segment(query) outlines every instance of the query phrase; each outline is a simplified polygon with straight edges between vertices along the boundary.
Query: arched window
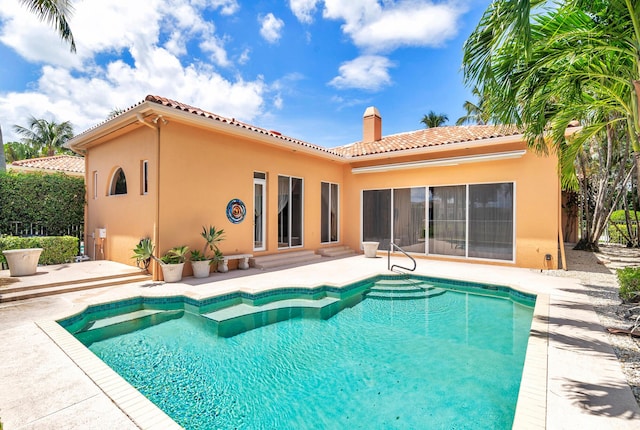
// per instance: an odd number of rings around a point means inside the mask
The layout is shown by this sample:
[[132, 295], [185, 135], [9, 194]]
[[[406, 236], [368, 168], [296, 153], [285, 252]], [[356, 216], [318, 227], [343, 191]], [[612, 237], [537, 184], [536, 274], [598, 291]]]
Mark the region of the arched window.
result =
[[110, 195], [116, 195], [127, 194], [127, 189], [126, 178], [124, 172], [122, 168], [118, 168], [114, 174], [111, 183], [110, 191]]

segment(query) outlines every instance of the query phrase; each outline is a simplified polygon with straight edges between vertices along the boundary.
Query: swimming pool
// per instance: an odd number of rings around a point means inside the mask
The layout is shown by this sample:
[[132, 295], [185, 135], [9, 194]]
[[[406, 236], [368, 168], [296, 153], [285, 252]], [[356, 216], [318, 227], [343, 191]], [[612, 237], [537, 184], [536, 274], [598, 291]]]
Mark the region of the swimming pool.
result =
[[[184, 297], [138, 299], [93, 307], [83, 313], [59, 322], [86, 344], [91, 350], [185, 428], [476, 428], [511, 428], [535, 298], [504, 287], [420, 277], [412, 278], [413, 285], [392, 285], [398, 278], [380, 276], [342, 288], [288, 289], [252, 295], [237, 293], [198, 302]], [[233, 318], [232, 308], [261, 307], [261, 312]], [[283, 299], [289, 306], [278, 308]], [[313, 301], [316, 306], [299, 300]]]

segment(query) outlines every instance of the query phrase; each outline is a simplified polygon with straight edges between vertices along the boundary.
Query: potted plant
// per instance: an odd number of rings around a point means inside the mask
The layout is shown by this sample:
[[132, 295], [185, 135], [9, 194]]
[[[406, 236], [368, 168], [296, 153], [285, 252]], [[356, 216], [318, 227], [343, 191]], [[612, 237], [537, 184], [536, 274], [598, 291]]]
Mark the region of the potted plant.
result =
[[153, 255], [155, 248], [150, 238], [145, 238], [140, 241], [138, 245], [134, 248], [134, 254], [132, 258], [135, 258], [138, 266], [144, 267], [147, 271], [151, 258], [159, 263], [163, 274], [163, 278], [165, 282], [179, 282], [182, 278], [182, 273], [188, 250], [188, 246], [183, 246], [175, 247], [169, 250], [159, 259]]
[[199, 278], [205, 278], [209, 276], [210, 272], [210, 266], [211, 260], [204, 253], [197, 250], [192, 250], [190, 254], [190, 259], [193, 271], [194, 277]]
[[208, 260], [209, 264], [217, 268], [217, 264], [222, 261], [222, 253], [218, 247], [218, 243], [224, 240], [224, 229], [217, 230], [215, 226], [211, 226], [207, 229], [204, 225], [201, 235], [205, 240], [206, 243], [203, 250], [202, 254], [206, 256], [207, 250], [214, 252], [214, 256]]

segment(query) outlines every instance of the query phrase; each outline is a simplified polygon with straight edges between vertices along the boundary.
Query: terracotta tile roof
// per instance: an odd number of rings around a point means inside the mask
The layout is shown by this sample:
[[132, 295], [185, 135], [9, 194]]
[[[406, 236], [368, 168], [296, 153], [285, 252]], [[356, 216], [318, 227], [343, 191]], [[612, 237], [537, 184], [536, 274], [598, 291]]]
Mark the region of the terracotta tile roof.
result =
[[489, 125], [473, 125], [471, 126], [451, 126], [428, 128], [415, 131], [383, 136], [381, 140], [372, 142], [357, 142], [333, 149], [343, 157], [354, 157], [413, 149], [441, 146], [454, 143], [469, 142], [494, 138], [518, 135], [522, 133], [514, 127]]
[[83, 157], [64, 155], [58, 155], [56, 156], [45, 157], [30, 159], [20, 160], [12, 162], [11, 166], [21, 167], [28, 169], [38, 169], [71, 173], [84, 173], [85, 169], [85, 162]]
[[256, 132], [262, 134], [267, 135], [292, 143], [323, 152], [336, 155], [335, 151], [331, 148], [326, 148], [283, 135], [279, 132], [273, 130], [269, 130], [258, 127], [239, 121], [234, 118], [228, 118], [208, 112], [192, 106], [159, 96], [147, 95], [144, 101], [154, 102], [164, 106], [173, 108], [218, 121]]
[[[119, 116], [137, 107], [146, 102], [155, 103], [160, 105], [196, 115], [215, 121], [227, 124], [279, 139], [283, 141], [321, 152], [322, 153], [347, 158], [352, 158], [367, 155], [389, 153], [407, 150], [441, 146], [454, 143], [475, 141], [500, 137], [514, 136], [522, 133], [511, 127], [487, 125], [467, 126], [450, 126], [425, 129], [385, 136], [380, 141], [370, 142], [357, 142], [339, 147], [327, 148], [283, 135], [279, 132], [262, 128], [230, 118], [225, 117], [170, 99], [154, 95], [147, 95], [144, 99], [124, 111]], [[101, 123], [77, 135], [74, 139], [84, 135], [111, 120], [106, 120]]]

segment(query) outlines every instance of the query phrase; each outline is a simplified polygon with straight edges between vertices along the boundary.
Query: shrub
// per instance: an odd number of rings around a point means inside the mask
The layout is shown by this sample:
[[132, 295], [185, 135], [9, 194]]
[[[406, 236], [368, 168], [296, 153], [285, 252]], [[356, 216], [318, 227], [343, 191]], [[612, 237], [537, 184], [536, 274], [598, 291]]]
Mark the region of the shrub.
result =
[[640, 268], [629, 267], [617, 270], [617, 277], [620, 285], [619, 292], [620, 298], [625, 302], [640, 302]]
[[69, 236], [37, 236], [27, 237], [5, 236], [0, 236], [0, 262], [6, 264], [6, 260], [1, 252], [3, 250], [31, 248], [44, 248], [40, 256], [39, 264], [46, 265], [67, 263], [72, 261], [77, 254], [79, 238]]
[[[608, 230], [609, 237], [611, 242], [616, 243], [624, 244], [629, 241], [626, 221], [625, 210], [615, 210], [609, 219]], [[629, 211], [629, 218], [631, 222], [631, 232], [632, 236], [637, 236], [637, 225], [635, 222], [636, 219], [640, 219], [640, 211]]]
[[48, 235], [62, 235], [67, 234], [67, 227], [84, 223], [85, 187], [83, 178], [70, 176], [60, 173], [56, 174], [0, 172], [0, 233], [12, 233], [13, 223], [18, 222], [25, 224], [32, 223], [46, 227]]

